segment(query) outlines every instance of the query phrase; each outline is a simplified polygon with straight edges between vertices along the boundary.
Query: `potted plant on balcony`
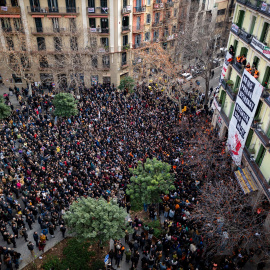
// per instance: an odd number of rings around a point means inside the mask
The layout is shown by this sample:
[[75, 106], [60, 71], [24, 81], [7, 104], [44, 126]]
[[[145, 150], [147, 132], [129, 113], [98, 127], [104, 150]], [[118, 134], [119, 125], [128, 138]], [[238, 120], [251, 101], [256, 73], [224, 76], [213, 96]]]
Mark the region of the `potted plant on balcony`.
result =
[[125, 51], [129, 50], [130, 49], [130, 45], [128, 44], [124, 46], [123, 49]]
[[226, 82], [229, 87], [232, 87], [234, 83], [232, 80], [227, 80]]

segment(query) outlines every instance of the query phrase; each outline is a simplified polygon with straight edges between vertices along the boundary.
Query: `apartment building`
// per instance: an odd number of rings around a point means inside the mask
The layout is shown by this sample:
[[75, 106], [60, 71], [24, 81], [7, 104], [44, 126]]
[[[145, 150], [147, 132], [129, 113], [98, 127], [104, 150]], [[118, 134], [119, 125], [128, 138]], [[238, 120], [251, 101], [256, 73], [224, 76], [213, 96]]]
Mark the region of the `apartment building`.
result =
[[[72, 87], [71, 81], [75, 78], [85, 85], [89, 86], [98, 83], [105, 83], [110, 82], [118, 85], [122, 76], [132, 75], [132, 68], [133, 50], [154, 42], [161, 42], [164, 47], [169, 49], [174, 46], [174, 40], [178, 30], [179, 0], [71, 0], [1, 0], [0, 11], [1, 26], [0, 31], [0, 44], [2, 56], [10, 55], [10, 51], [18, 52], [23, 50], [24, 60], [28, 58], [28, 64], [24, 71], [32, 81], [42, 85], [54, 85], [62, 87]], [[5, 66], [1, 66], [0, 74], [6, 86], [20, 85], [26, 86], [25, 76], [20, 76]], [[77, 59], [77, 65], [74, 64], [73, 59]]]
[[[237, 0], [233, 16], [231, 29], [227, 46], [231, 54], [224, 65], [220, 90], [218, 95], [214, 102], [215, 109], [212, 121], [213, 126], [219, 131], [220, 138], [228, 138], [228, 142], [231, 140], [230, 135], [230, 131], [232, 120], [236, 117], [240, 117], [239, 127], [241, 123], [241, 119], [247, 123], [251, 121], [246, 130], [241, 130], [237, 127], [243, 134], [243, 145], [239, 144], [235, 152], [244, 146], [242, 157], [238, 165], [240, 167], [251, 173], [252, 178], [246, 177], [239, 178], [240, 185], [252, 192], [252, 182], [254, 181], [256, 187], [260, 190], [270, 199], [270, 135], [270, 92], [269, 88], [270, 80], [270, 33], [269, 29], [270, 19], [270, 4], [269, 0], [264, 2], [249, 0]], [[238, 102], [239, 98], [245, 100], [249, 98], [247, 105], [251, 108], [255, 108], [249, 115], [249, 110], [242, 110], [239, 116], [239, 106]], [[258, 86], [247, 94], [243, 95], [244, 91], [254, 84]], [[247, 79], [251, 82], [247, 87], [245, 84]], [[258, 100], [255, 100], [254, 94], [259, 95]], [[229, 142], [227, 147], [231, 148]]]

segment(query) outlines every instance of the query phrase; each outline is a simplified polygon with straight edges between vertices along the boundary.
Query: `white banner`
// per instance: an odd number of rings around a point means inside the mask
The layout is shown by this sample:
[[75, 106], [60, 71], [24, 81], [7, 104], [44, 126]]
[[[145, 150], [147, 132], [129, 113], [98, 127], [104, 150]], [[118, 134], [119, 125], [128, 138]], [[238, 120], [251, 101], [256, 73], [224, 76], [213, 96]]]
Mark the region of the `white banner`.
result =
[[255, 38], [253, 37], [251, 42], [251, 46], [255, 48], [258, 51], [263, 54], [266, 58], [270, 60], [270, 53], [269, 49], [266, 45], [259, 41]]
[[228, 60], [231, 59], [232, 59], [232, 55], [228, 52], [227, 52], [225, 60], [223, 65], [222, 72], [220, 78], [220, 85], [221, 83], [221, 82], [224, 78], [229, 64]]
[[249, 131], [261, 96], [263, 90], [263, 86], [250, 74], [245, 70], [244, 70], [238, 94], [236, 99], [234, 111], [230, 122], [228, 136], [228, 147], [234, 161], [237, 166], [241, 165], [242, 154]]

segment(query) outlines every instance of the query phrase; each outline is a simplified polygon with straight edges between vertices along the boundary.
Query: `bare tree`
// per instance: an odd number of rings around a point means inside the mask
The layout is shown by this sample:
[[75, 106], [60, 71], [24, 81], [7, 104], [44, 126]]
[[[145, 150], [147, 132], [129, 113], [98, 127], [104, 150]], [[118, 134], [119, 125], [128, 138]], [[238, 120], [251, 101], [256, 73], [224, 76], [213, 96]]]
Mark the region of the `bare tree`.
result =
[[224, 33], [224, 28], [228, 28], [227, 24], [224, 24], [222, 27], [216, 28], [212, 16], [212, 14], [207, 12], [202, 15], [198, 11], [198, 3], [192, 2], [190, 6], [188, 19], [190, 19], [184, 30], [182, 29], [179, 33], [177, 37], [177, 43], [175, 49], [175, 53], [180, 59], [182, 65], [189, 69], [192, 65], [194, 68], [205, 81], [205, 97], [204, 104], [208, 104], [208, 96], [210, 81], [212, 74], [214, 66], [215, 66], [213, 61], [216, 53], [215, 48], [215, 41], [217, 37]]
[[184, 80], [179, 80], [178, 75], [179, 77], [180, 70], [179, 65], [177, 65], [173, 62], [170, 54], [165, 50], [161, 47], [159, 43], [155, 43], [148, 46], [147, 45], [140, 48], [134, 50], [134, 58], [133, 65], [134, 63], [133, 75], [135, 79], [139, 81], [150, 85], [150, 89], [156, 94], [158, 92], [162, 92], [164, 96], [168, 97], [171, 100], [178, 105], [180, 113], [182, 110], [182, 104], [181, 99], [185, 96], [185, 92], [183, 89], [183, 84]]
[[[85, 74], [95, 74], [99, 68], [98, 63], [102, 63], [100, 69], [109, 67], [105, 65], [110, 61], [104, 61], [109, 57], [103, 45], [97, 46], [96, 42], [89, 43], [85, 49], [78, 45], [81, 44], [82, 34], [78, 31], [70, 31], [62, 32], [54, 29], [53, 37], [50, 44], [47, 40], [46, 47], [44, 42], [39, 43], [30, 47], [26, 47], [25, 36], [23, 32], [14, 32], [12, 40], [8, 35], [4, 35], [7, 41], [6, 47], [1, 49], [0, 53], [2, 65], [6, 67], [8, 72], [25, 81], [29, 88], [29, 95], [32, 95], [31, 85], [38, 77], [40, 71], [43, 71], [48, 74], [54, 75], [54, 81], [56, 88], [60, 90], [73, 89], [78, 92], [79, 86], [83, 84], [82, 77]], [[54, 82], [52, 77], [47, 78], [41, 78], [40, 83]], [[95, 34], [89, 33], [89, 40], [96, 40]]]
[[[252, 207], [251, 202], [251, 197], [244, 194], [240, 189], [239, 185], [235, 179], [229, 177], [221, 181], [206, 182], [201, 189], [201, 194], [199, 197], [199, 202], [193, 212], [193, 217], [194, 221], [200, 224], [204, 233], [207, 246], [206, 256], [211, 256], [220, 254], [231, 253], [235, 247], [240, 247], [248, 250], [250, 248], [266, 248], [269, 244], [268, 239], [269, 235], [264, 229], [263, 225], [266, 217], [266, 213], [262, 211], [258, 213], [257, 209], [261, 206], [262, 201], [257, 201], [256, 207]], [[267, 253], [268, 250], [263, 250]]]

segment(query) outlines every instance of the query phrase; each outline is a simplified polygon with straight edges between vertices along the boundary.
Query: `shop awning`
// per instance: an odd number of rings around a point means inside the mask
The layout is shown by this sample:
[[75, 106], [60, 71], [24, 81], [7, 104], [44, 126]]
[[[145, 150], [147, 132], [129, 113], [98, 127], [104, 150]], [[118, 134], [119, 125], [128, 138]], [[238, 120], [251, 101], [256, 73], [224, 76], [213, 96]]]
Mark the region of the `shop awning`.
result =
[[243, 169], [239, 168], [236, 172], [235, 170], [235, 175], [240, 186], [242, 190], [245, 194], [247, 194], [258, 189], [254, 179], [249, 170], [247, 169], [249, 168], [245, 168]]
[[44, 15], [32, 15], [32, 18], [44, 18]]
[[63, 16], [59, 15], [47, 15], [47, 18], [61, 18]]

